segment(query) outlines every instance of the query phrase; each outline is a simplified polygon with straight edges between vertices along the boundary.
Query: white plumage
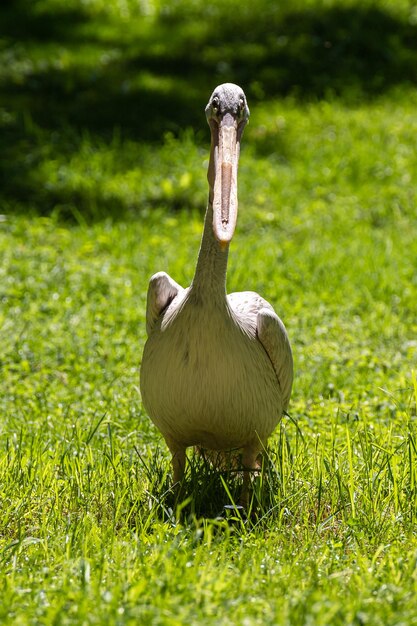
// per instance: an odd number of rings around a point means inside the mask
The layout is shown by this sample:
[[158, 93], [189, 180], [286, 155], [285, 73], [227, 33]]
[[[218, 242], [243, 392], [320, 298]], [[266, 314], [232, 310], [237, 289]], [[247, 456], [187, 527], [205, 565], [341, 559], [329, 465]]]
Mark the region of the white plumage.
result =
[[[288, 406], [293, 378], [293, 366], [291, 350], [285, 327], [268, 302], [254, 292], [243, 292], [226, 295], [226, 274], [229, 244], [233, 235], [237, 216], [237, 170], [241, 134], [250, 114], [244, 93], [237, 85], [223, 84], [214, 90], [206, 109], [212, 137], [208, 178], [210, 190], [202, 240], [193, 283], [185, 290], [162, 271], [150, 279], [147, 302], [147, 340], [144, 350], [141, 369], [141, 392], [144, 405], [149, 415], [164, 436], [173, 458], [174, 482], [181, 480], [185, 466], [185, 451], [188, 445], [214, 451], [242, 450], [242, 465], [249, 470], [257, 468], [257, 457]], [[241, 501], [247, 503], [249, 477], [246, 471]]]

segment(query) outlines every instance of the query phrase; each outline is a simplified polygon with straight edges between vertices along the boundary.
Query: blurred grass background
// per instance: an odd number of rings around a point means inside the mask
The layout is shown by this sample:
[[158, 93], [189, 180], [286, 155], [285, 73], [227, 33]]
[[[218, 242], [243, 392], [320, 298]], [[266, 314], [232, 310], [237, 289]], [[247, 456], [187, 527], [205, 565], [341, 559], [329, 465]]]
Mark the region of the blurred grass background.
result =
[[[5, 211], [34, 211], [45, 216], [57, 211], [63, 216], [86, 220], [137, 212], [162, 204], [169, 208], [204, 207], [205, 191], [197, 180], [199, 172], [198, 149], [207, 142], [207, 128], [202, 110], [214, 85], [231, 80], [243, 86], [253, 110], [272, 119], [276, 102], [291, 98], [295, 107], [325, 100], [336, 101], [349, 107], [373, 101], [398, 88], [417, 84], [417, 8], [411, 0], [355, 2], [351, 0], [296, 0], [288, 4], [259, 0], [253, 3], [188, 0], [165, 2], [138, 0], [67, 0], [4, 0], [0, 9], [0, 91], [1, 165], [0, 200]], [[259, 127], [258, 118], [254, 118], [251, 142], [256, 156], [263, 157], [274, 153], [285, 159], [292, 147], [277, 118], [275, 125]], [[186, 160], [172, 164], [172, 150]]]

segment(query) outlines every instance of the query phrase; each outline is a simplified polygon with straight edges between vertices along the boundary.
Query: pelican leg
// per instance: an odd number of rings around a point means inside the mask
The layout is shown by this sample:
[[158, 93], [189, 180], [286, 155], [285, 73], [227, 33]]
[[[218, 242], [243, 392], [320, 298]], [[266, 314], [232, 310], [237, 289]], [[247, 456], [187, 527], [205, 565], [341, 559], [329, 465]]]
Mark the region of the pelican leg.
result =
[[175, 487], [180, 484], [183, 478], [185, 470], [186, 460], [186, 447], [170, 439], [165, 439], [168, 446], [172, 456], [173, 478], [173, 483]]
[[180, 483], [184, 475], [186, 458], [185, 452], [185, 448], [181, 450], [176, 452], [172, 455], [173, 477], [174, 484]]
[[243, 449], [242, 460], [242, 464], [244, 472], [243, 477], [243, 484], [239, 502], [239, 503], [246, 511], [249, 506], [249, 498], [251, 479], [251, 473], [254, 471], [260, 471], [261, 466], [258, 460], [258, 456], [260, 452], [259, 441], [256, 445]]

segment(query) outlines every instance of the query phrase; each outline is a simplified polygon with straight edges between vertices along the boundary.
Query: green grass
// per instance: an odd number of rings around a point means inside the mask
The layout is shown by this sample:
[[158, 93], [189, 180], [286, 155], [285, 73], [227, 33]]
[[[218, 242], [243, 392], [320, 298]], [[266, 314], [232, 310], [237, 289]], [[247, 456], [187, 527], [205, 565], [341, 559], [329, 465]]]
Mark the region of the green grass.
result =
[[[293, 10], [274, 11], [266, 0], [252, 5], [264, 17], [238, 48], [223, 3], [174, 2], [169, 12], [159, 3], [44, 0], [27, 6], [23, 1], [1, 8], [7, 29], [0, 35], [0, 125], [2, 133], [0, 207], [0, 370], [0, 622], [5, 625], [96, 624], [387, 625], [417, 624], [417, 414], [416, 148], [415, 9], [411, 2], [298, 2]], [[171, 472], [168, 450], [141, 405], [138, 373], [145, 336], [145, 301], [148, 277], [162, 268], [185, 286], [192, 278], [202, 228], [209, 137], [203, 107], [217, 81], [234, 78], [246, 87], [252, 114], [243, 139], [240, 173], [240, 215], [230, 257], [228, 290], [254, 289], [271, 301], [289, 329], [295, 357], [295, 384], [289, 413], [271, 438], [262, 476], [255, 479], [251, 521], [219, 519], [224, 504], [239, 493], [240, 476], [217, 472], [190, 452], [185, 501], [177, 507], [169, 488]], [[310, 28], [323, 43], [333, 33], [332, 47], [315, 50]], [[371, 17], [376, 30], [369, 32], [366, 57], [361, 34]], [[255, 18], [247, 7], [238, 14], [242, 26]], [[346, 39], [346, 29], [359, 20], [359, 32]], [[195, 14], [207, 12], [195, 29]], [[219, 67], [215, 52], [230, 65]], [[149, 124], [142, 121], [145, 110], [151, 111]]]

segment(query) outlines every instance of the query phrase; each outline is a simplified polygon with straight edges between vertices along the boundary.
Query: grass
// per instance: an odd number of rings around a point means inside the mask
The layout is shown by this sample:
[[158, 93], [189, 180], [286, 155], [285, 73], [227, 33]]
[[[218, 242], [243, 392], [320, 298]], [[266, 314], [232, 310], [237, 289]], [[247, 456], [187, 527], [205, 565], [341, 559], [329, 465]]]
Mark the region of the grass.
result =
[[[0, 398], [0, 619], [3, 624], [243, 624], [385, 625], [416, 624], [417, 404], [416, 234], [416, 81], [409, 64], [414, 58], [415, 7], [410, 3], [299, 2], [294, 10], [274, 13], [268, 3], [261, 3], [266, 15], [239, 50], [226, 52], [230, 34], [217, 30], [224, 6], [216, 1], [198, 29], [191, 28], [202, 4], [174, 2], [169, 13], [156, 3], [145, 4], [46, 0], [30, 5], [8, 3], [0, 10], [9, 30], [1, 35], [0, 120], [3, 133], [0, 240], [1, 393]], [[269, 442], [263, 477], [254, 480], [254, 518], [248, 521], [220, 519], [224, 505], [239, 492], [239, 476], [216, 472], [191, 452], [185, 501], [177, 511], [169, 489], [171, 468], [166, 447], [143, 410], [138, 389], [138, 372], [145, 335], [145, 301], [148, 277], [163, 268], [184, 286], [191, 281], [199, 243], [205, 202], [208, 134], [202, 108], [216, 82], [236, 76], [246, 89], [252, 114], [243, 142], [240, 172], [240, 216], [230, 258], [228, 290], [253, 289], [270, 299], [287, 325], [294, 351], [296, 379], [290, 410]], [[366, 45], [376, 54], [362, 58], [361, 36], [346, 40], [345, 26], [354, 22], [365, 28], [371, 16], [378, 27]], [[330, 62], [304, 33], [334, 33]], [[288, 38], [285, 50], [268, 53], [262, 39], [275, 30]], [[230, 64], [226, 70], [213, 61], [216, 45]], [[378, 64], [380, 45], [393, 53], [384, 57], [385, 73]], [[191, 44], [202, 50], [200, 61], [188, 58]], [[280, 74], [271, 74], [275, 61], [285, 62]], [[141, 119], [144, 109], [153, 111], [148, 125]], [[340, 72], [332, 66], [346, 52]], [[248, 7], [239, 19], [252, 20]]]

